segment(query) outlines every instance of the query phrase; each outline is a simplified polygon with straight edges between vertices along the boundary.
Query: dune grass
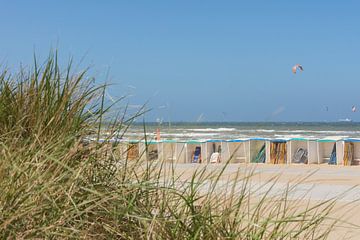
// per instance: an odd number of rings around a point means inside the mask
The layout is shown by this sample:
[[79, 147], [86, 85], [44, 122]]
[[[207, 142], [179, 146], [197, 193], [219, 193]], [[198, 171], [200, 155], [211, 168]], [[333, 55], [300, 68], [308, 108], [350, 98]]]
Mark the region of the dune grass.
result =
[[[104, 100], [105, 86], [97, 86], [86, 80], [86, 71], [74, 73], [70, 63], [64, 71], [59, 68], [56, 54], [50, 56], [40, 67], [35, 60], [33, 69], [23, 70], [19, 73], [10, 73], [4, 70], [0, 76], [0, 190], [0, 239], [29, 238], [144, 239], [326, 239], [336, 221], [327, 218], [334, 205], [334, 200], [323, 202], [313, 206], [298, 208], [298, 203], [287, 198], [290, 189], [284, 189], [283, 193], [276, 195], [269, 194], [270, 189], [262, 194], [256, 194], [250, 185], [252, 172], [245, 173], [239, 172], [235, 178], [224, 186], [219, 181], [226, 166], [219, 167], [219, 171], [209, 171], [205, 168], [197, 170], [190, 178], [185, 181], [171, 171], [173, 165], [150, 162], [146, 160], [128, 161], [116, 153], [120, 144], [107, 142], [86, 142], [87, 136], [94, 135], [100, 136], [104, 126], [103, 122], [110, 110]], [[141, 112], [129, 116], [126, 110], [112, 118], [112, 123], [106, 125], [107, 139], [121, 136], [128, 126]]]

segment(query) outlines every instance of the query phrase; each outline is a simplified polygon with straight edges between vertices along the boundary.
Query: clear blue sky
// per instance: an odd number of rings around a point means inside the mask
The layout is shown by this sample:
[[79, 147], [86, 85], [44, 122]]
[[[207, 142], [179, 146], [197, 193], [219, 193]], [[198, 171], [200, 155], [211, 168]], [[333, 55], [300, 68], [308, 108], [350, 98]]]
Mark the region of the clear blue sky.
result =
[[[106, 71], [110, 66], [111, 95], [118, 96], [127, 94], [132, 105], [146, 103], [153, 109], [146, 117], [149, 122], [161, 117], [166, 121], [196, 121], [199, 117], [204, 121], [311, 121], [334, 120], [347, 117], [360, 122], [360, 111], [352, 114], [351, 107], [354, 103], [360, 109], [360, 5], [359, 1], [185, 1], [1, 1], [0, 16], [1, 35], [0, 40], [0, 61], [14, 69], [21, 62], [26, 65], [31, 63], [34, 50], [44, 59], [51, 47], [58, 47], [64, 61], [71, 55], [78, 61], [85, 56], [83, 64], [92, 66], [92, 72], [100, 81], [104, 80]], [[304, 72], [296, 75], [291, 74], [291, 67], [297, 63], [303, 64]]]

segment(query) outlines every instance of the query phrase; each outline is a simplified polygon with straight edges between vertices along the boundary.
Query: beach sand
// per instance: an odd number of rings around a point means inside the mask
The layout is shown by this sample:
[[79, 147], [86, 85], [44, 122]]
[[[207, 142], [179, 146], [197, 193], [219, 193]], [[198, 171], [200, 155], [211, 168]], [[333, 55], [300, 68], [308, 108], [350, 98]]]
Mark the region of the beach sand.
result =
[[[292, 188], [288, 197], [290, 201], [303, 202], [304, 208], [309, 203], [314, 205], [322, 201], [336, 199], [336, 204], [330, 217], [339, 218], [345, 223], [339, 223], [330, 236], [330, 239], [360, 239], [360, 186], [360, 166], [347, 167], [324, 165], [281, 165], [259, 164], [229, 164], [224, 170], [223, 174], [218, 183], [217, 191], [222, 194], [227, 191], [229, 185], [235, 181], [235, 177], [237, 173], [244, 176], [251, 174], [251, 189], [260, 193], [263, 193], [272, 187], [270, 195], [275, 194], [280, 194], [288, 187]], [[173, 165], [175, 174], [179, 177], [179, 181], [188, 181], [194, 172], [206, 167], [207, 172], [215, 172], [220, 170], [225, 165], [219, 164], [214, 164], [210, 165], [202, 164], [177, 164]], [[240, 189], [242, 180], [236, 180]], [[204, 191], [208, 188], [205, 186]]]

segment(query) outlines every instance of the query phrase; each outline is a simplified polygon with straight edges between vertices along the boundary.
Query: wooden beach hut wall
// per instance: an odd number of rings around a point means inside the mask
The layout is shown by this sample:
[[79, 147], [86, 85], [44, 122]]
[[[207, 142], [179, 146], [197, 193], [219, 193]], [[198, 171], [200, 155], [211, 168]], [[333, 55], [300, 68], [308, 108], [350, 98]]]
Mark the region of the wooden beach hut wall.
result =
[[228, 160], [228, 155], [226, 149], [226, 142], [223, 140], [206, 140], [206, 146], [205, 151], [206, 149], [206, 155], [203, 160], [206, 162], [212, 163], [216, 163], [225, 162]]
[[185, 151], [186, 163], [207, 163], [206, 156], [206, 143], [205, 141], [195, 140], [190, 140], [186, 142]]
[[337, 139], [326, 138], [322, 139], [319, 139], [315, 142], [317, 142], [317, 148], [318, 164], [324, 164], [337, 165], [337, 164], [342, 161], [339, 158], [341, 154], [341, 147], [338, 143], [337, 145]]
[[348, 138], [349, 139], [344, 139], [343, 143], [344, 143], [343, 165], [347, 166], [354, 165], [360, 165], [360, 139]]
[[317, 144], [316, 139], [309, 139], [308, 142], [308, 164], [318, 164], [317, 149]]
[[129, 160], [139, 160], [141, 156], [140, 149], [140, 141], [136, 140], [129, 140], [126, 144], [126, 159]]
[[273, 140], [266, 141], [267, 147], [267, 162], [273, 164], [286, 164], [287, 162], [287, 140], [283, 139], [271, 139]]
[[288, 148], [288, 162], [296, 164], [300, 163], [307, 164], [316, 164], [318, 163], [317, 158], [317, 144], [315, 140], [316, 139], [302, 138], [293, 138], [288, 141], [289, 150]]
[[337, 139], [336, 143], [337, 155], [337, 165], [344, 165], [344, 143], [343, 139]]
[[265, 163], [266, 161], [266, 141], [269, 139], [261, 138], [250, 138], [248, 142], [249, 144], [249, 158], [251, 163]]
[[180, 163], [187, 163], [187, 153], [186, 142], [184, 141], [177, 141], [176, 144], [176, 154], [177, 162]]
[[140, 148], [139, 146], [140, 152], [140, 156], [141, 160], [154, 161], [160, 160], [159, 159], [160, 154], [161, 156], [160, 150], [161, 150], [160, 146], [160, 142], [153, 140], [148, 141], [142, 140], [144, 141], [140, 141]]
[[233, 140], [228, 140], [226, 141], [227, 159], [223, 159], [227, 162], [229, 159], [229, 163], [247, 163], [249, 158], [248, 156], [249, 148], [248, 143], [250, 142], [246, 139], [235, 139]]
[[167, 163], [176, 163], [178, 160], [177, 153], [177, 149], [178, 145], [176, 141], [177, 140], [162, 140], [160, 144], [160, 147], [161, 149], [159, 158], [163, 161]]

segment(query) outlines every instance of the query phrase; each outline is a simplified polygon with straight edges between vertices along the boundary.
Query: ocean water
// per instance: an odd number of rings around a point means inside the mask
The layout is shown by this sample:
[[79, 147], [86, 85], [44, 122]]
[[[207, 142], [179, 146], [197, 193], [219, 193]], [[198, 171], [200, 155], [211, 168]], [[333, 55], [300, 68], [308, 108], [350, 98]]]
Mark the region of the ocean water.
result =
[[303, 122], [299, 123], [287, 122], [253, 122], [249, 123], [243, 122], [225, 122], [191, 123], [179, 122], [181, 123], [166, 123], [168, 124], [148, 123], [145, 124], [145, 131], [143, 124], [135, 124], [128, 129], [124, 136], [127, 139], [140, 139], [144, 138], [144, 131], [149, 138], [155, 138], [156, 132], [156, 128], [160, 130], [161, 139], [187, 140], [192, 139], [204, 140], [205, 139], [234, 139], [254, 137], [275, 138], [303, 137], [314, 138], [338, 137], [349, 138], [360, 138], [360, 122]]

